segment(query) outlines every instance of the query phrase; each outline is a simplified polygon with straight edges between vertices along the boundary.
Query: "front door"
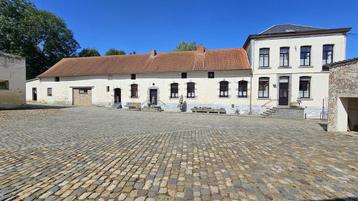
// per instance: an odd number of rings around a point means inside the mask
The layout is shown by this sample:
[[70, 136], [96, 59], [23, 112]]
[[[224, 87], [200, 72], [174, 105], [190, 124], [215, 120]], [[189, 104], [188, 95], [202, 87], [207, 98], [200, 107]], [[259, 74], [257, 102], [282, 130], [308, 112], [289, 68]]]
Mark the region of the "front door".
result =
[[279, 84], [279, 105], [288, 105], [289, 97], [289, 77], [283, 76], [285, 77], [280, 77]]
[[121, 101], [121, 89], [119, 88], [115, 88], [114, 91], [114, 103], [120, 103]]
[[37, 101], [37, 88], [32, 88], [32, 99], [33, 101]]
[[150, 97], [149, 95], [150, 100], [150, 104], [153, 105], [157, 105], [157, 89], [150, 89], [150, 94], [149, 92]]

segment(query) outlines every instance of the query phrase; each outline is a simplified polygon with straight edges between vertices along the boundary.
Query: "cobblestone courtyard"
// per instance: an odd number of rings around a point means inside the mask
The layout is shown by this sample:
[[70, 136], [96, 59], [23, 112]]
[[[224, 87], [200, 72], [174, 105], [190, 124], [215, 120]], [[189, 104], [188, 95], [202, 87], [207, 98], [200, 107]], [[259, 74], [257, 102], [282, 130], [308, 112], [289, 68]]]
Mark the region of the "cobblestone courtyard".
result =
[[105, 108], [88, 107], [90, 108], [75, 108], [36, 110], [0, 111], [0, 200], [178, 200], [317, 200], [358, 197], [358, 137], [342, 134], [328, 133], [323, 130], [318, 121], [299, 121], [230, 116], [169, 113], [128, 112]]

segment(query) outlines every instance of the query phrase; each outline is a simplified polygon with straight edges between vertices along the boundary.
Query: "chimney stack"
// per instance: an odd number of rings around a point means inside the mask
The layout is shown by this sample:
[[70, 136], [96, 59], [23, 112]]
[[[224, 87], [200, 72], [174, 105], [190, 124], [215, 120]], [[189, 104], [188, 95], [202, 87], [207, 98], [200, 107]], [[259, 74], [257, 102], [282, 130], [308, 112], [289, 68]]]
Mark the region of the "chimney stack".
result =
[[197, 52], [201, 54], [203, 54], [205, 51], [205, 47], [203, 45], [199, 45], [197, 48]]
[[150, 55], [151, 57], [155, 57], [157, 54], [157, 52], [154, 48], [152, 51], [151, 49]]

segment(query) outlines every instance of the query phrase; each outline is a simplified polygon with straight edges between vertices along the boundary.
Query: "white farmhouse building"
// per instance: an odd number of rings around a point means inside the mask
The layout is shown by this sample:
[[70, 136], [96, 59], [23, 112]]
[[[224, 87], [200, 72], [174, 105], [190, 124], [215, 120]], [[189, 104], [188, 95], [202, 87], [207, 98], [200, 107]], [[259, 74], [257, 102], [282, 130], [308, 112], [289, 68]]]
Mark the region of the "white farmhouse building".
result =
[[10, 108], [17, 107], [25, 103], [25, 83], [26, 77], [25, 60], [24, 58], [17, 56], [0, 52], [0, 109], [5, 108]]
[[327, 110], [328, 87], [328, 71], [321, 67], [325, 64], [345, 59], [346, 45], [346, 34], [351, 28], [331, 29], [322, 29], [293, 25], [276, 25], [257, 35], [250, 35], [242, 48], [214, 50], [208, 50], [201, 46], [195, 51], [158, 53], [154, 50], [149, 54], [76, 58], [67, 58], [60, 61], [47, 71], [37, 77], [38, 79], [27, 82], [27, 100], [48, 103], [56, 103], [76, 105], [93, 105], [111, 106], [120, 104], [124, 106], [133, 103], [142, 105], [157, 105], [167, 111], [179, 111], [178, 105], [181, 96], [186, 101], [188, 110], [194, 107], [224, 108], [227, 113], [260, 113], [272, 107], [287, 108], [300, 104], [308, 117], [319, 118]]

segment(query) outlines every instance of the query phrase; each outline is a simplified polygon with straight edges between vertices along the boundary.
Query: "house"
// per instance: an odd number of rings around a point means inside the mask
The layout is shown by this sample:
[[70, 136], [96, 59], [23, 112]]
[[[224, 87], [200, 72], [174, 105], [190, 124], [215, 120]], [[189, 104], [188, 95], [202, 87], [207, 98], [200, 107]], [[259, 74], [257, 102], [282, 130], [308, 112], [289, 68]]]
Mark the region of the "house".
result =
[[0, 109], [5, 109], [17, 107], [25, 103], [25, 84], [26, 76], [25, 59], [21, 57], [1, 52], [0, 53]]
[[39, 79], [27, 83], [27, 91], [33, 92], [27, 95], [27, 99], [50, 103], [60, 103], [78, 105], [96, 105], [111, 106], [119, 103], [123, 106], [136, 102], [142, 106], [148, 105], [157, 105], [168, 111], [178, 111], [179, 100], [181, 96], [187, 104], [189, 110], [194, 107], [224, 108], [227, 113], [262, 113], [273, 108], [282, 109], [303, 108], [306, 118], [322, 118], [327, 114], [328, 82], [329, 72], [322, 65], [346, 59], [346, 34], [351, 28], [325, 29], [294, 25], [275, 25], [261, 33], [249, 36], [242, 48], [211, 50], [200, 46], [197, 51], [157, 53], [154, 49], [150, 54], [63, 59], [47, 71], [37, 77]]
[[287, 25], [276, 25], [271, 27], [259, 34], [248, 36], [244, 46], [248, 54], [252, 69], [252, 89], [253, 93], [252, 100], [252, 110], [258, 112], [273, 107], [283, 108], [298, 105], [304, 108], [306, 118], [325, 118], [327, 111], [329, 70], [323, 68], [323, 65], [346, 59], [346, 34], [351, 28], [326, 29], [322, 29], [304, 26], [285, 24]]
[[358, 58], [354, 58], [356, 59], [352, 59], [334, 63], [328, 66], [330, 68], [329, 83], [329, 104], [328, 127], [328, 131], [358, 131]]

